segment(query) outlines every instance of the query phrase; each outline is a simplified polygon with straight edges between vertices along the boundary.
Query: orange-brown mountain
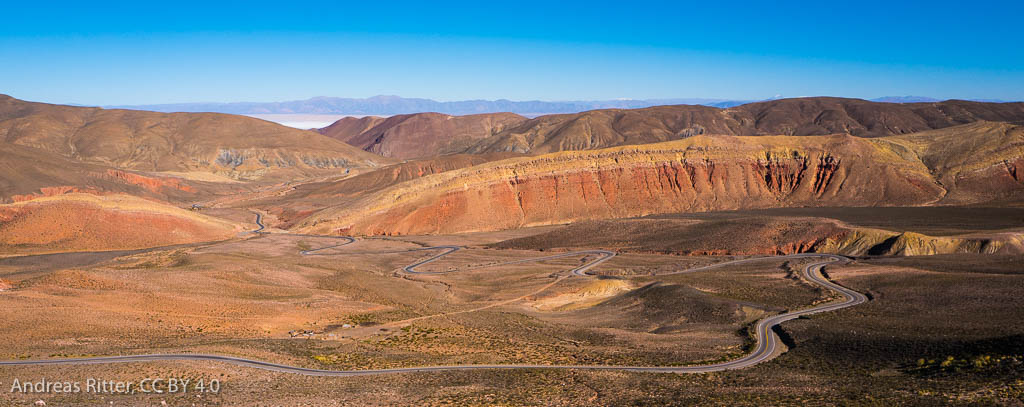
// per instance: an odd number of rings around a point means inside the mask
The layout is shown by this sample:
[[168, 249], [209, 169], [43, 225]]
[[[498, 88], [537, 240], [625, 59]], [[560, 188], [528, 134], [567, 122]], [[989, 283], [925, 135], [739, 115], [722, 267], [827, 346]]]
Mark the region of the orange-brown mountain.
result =
[[0, 142], [39, 150], [81, 162], [128, 170], [174, 173], [182, 177], [207, 178], [206, 173], [238, 179], [260, 179], [271, 175], [284, 179], [317, 171], [372, 167], [390, 161], [311, 131], [304, 131], [249, 117], [208, 113], [162, 113], [67, 106], [28, 102], [0, 94]]

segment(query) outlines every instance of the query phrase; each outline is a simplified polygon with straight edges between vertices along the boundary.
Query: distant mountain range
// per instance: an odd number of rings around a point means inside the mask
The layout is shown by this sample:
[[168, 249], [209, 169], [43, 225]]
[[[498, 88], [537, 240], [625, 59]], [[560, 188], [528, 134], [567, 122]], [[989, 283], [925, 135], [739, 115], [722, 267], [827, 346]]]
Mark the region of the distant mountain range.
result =
[[433, 112], [455, 115], [506, 112], [528, 115], [567, 113], [576, 113], [589, 110], [615, 108], [630, 109], [679, 104], [702, 105], [726, 108], [753, 102], [752, 100], [738, 100], [693, 98], [636, 100], [632, 99], [593, 101], [540, 101], [474, 100], [443, 102], [428, 99], [393, 96], [376, 96], [368, 98], [315, 97], [307, 100], [276, 102], [194, 103], [112, 106], [103, 107], [164, 112], [211, 112], [248, 115], [271, 114], [328, 114], [384, 116], [426, 112]]
[[[249, 115], [274, 114], [318, 114], [363, 116], [367, 115], [382, 116], [428, 112], [434, 112], [455, 115], [507, 112], [530, 116], [536, 116], [546, 114], [575, 113], [592, 110], [617, 108], [624, 109], [633, 109], [664, 105], [701, 105], [722, 108], [728, 108], [754, 102], [778, 99], [778, 97], [760, 100], [741, 100], [698, 98], [654, 99], [627, 99], [588, 101], [514, 101], [502, 99], [498, 100], [473, 100], [442, 102], [429, 99], [382, 95], [366, 98], [316, 97], [304, 100], [276, 102], [190, 103], [108, 106], [103, 107], [162, 112], [210, 112]], [[877, 102], [900, 103], [939, 102], [935, 98], [915, 96], [889, 96], [870, 100]], [[1003, 102], [996, 100], [974, 100], [989, 102]]]

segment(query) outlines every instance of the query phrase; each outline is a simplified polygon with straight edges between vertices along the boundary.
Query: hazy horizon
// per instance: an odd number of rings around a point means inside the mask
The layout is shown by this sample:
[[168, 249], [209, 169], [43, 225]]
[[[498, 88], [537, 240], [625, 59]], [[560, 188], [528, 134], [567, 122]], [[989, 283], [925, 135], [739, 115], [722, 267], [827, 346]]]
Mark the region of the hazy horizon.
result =
[[[379, 95], [366, 98], [344, 98], [319, 96], [293, 101], [271, 101], [172, 103], [168, 104], [96, 106], [111, 109], [151, 110], [161, 112], [209, 112], [242, 115], [301, 129], [315, 129], [324, 128], [345, 117], [361, 117], [370, 116], [387, 117], [404, 114], [433, 112], [457, 116], [475, 114], [508, 112], [531, 118], [549, 114], [561, 114], [611, 108], [634, 109], [660, 105], [690, 104], [726, 108], [767, 100], [789, 99], [778, 94], [771, 98], [755, 100], [733, 100], [714, 98], [678, 98], [649, 100], [622, 98], [610, 100], [578, 101], [515, 101], [504, 99], [494, 100], [440, 101], [424, 98], [405, 98], [395, 95]], [[885, 96], [866, 100], [895, 103], [936, 102], [942, 100], [923, 96]], [[979, 101], [1008, 103], [1012, 101], [975, 100]], [[348, 101], [339, 105], [330, 103], [337, 100]], [[805, 98], [810, 96], [797, 96], [796, 98]], [[73, 103], [77, 106], [91, 106]], [[54, 103], [47, 101], [33, 101], [37, 102]]]

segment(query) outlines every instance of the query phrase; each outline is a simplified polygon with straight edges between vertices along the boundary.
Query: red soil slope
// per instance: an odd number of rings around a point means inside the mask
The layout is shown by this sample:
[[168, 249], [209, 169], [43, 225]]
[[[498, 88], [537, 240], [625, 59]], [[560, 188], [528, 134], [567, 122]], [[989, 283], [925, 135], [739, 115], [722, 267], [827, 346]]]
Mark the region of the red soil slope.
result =
[[69, 194], [13, 204], [0, 205], [0, 253], [11, 254], [68, 251], [89, 251], [140, 248], [226, 239], [236, 235], [242, 228], [230, 223], [159, 203], [123, 195], [101, 196], [82, 194]]

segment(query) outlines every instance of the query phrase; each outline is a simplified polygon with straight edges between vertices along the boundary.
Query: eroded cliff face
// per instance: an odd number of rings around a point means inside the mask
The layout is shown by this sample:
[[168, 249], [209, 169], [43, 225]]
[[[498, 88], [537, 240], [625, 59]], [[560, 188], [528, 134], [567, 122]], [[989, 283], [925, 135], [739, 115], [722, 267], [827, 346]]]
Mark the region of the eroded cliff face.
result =
[[662, 213], [790, 206], [839, 206], [918, 205], [935, 201], [945, 193], [920, 161], [909, 160], [869, 140], [848, 136], [794, 137], [718, 137], [696, 136], [680, 141], [588, 151], [564, 152], [535, 157], [505, 160], [419, 178], [384, 190], [346, 207], [326, 209], [304, 220], [295, 228], [303, 232], [333, 234], [421, 234], [495, 230], [594, 219], [628, 217]]

